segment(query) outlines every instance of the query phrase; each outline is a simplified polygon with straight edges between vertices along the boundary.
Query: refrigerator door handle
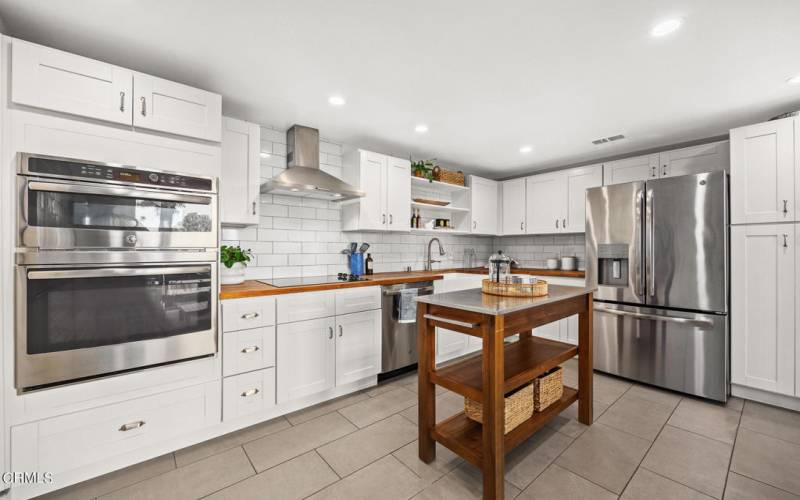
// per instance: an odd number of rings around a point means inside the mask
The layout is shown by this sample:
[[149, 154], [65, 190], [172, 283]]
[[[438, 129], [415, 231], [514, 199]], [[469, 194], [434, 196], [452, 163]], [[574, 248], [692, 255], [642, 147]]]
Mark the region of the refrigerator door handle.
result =
[[646, 254], [648, 258], [647, 260], [645, 274], [650, 296], [655, 296], [656, 294], [654, 279], [655, 269], [655, 242], [654, 219], [654, 195], [652, 189], [648, 189], [646, 197], [646, 216], [647, 246]]
[[655, 314], [641, 313], [617, 309], [607, 308], [599, 305], [595, 305], [593, 310], [600, 312], [620, 316], [628, 316], [641, 319], [677, 323], [698, 327], [704, 329], [711, 329], [713, 326], [713, 322], [709, 320], [704, 320], [688, 318], [664, 316]]
[[632, 272], [634, 287], [634, 293], [639, 297], [644, 296], [644, 277], [642, 271], [642, 249], [643, 247], [641, 225], [642, 219], [642, 207], [643, 193], [641, 189], [636, 192], [636, 198], [634, 238], [633, 272]]

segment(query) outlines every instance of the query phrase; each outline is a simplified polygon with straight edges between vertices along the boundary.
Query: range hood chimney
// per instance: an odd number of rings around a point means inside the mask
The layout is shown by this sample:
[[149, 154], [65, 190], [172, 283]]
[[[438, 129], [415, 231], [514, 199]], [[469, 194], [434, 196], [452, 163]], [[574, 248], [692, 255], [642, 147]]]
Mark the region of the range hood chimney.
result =
[[294, 125], [287, 132], [287, 169], [279, 175], [262, 184], [260, 190], [261, 194], [276, 194], [323, 199], [331, 201], [343, 201], [363, 197], [365, 193], [329, 174], [319, 169], [319, 133], [317, 129], [298, 125]]

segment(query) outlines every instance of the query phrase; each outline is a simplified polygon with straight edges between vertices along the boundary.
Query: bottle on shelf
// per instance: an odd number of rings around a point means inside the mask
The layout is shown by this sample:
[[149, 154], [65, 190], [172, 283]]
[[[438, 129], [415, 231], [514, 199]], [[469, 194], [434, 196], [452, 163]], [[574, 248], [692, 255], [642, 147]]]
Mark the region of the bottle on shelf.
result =
[[370, 253], [368, 253], [365, 262], [365, 274], [368, 275], [372, 275], [373, 273], [373, 260]]
[[415, 210], [412, 210], [411, 218], [410, 223], [410, 227], [413, 228], [417, 228]]
[[421, 218], [420, 211], [421, 210], [417, 209], [416, 220], [416, 226], [417, 228], [421, 228]]

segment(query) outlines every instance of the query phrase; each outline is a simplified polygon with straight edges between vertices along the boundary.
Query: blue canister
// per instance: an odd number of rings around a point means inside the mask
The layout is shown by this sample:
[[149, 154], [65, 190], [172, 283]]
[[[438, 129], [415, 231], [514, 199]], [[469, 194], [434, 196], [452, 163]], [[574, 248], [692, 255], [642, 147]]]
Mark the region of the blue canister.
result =
[[364, 267], [364, 257], [362, 252], [356, 252], [350, 255], [349, 264], [351, 274], [358, 276], [365, 274]]

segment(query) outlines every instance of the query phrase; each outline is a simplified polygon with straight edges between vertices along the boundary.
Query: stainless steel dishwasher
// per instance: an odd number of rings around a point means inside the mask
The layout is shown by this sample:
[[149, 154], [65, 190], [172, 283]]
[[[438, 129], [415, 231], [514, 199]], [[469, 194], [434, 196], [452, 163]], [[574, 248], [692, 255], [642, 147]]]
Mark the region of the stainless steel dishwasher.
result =
[[381, 374], [387, 374], [416, 364], [418, 360], [417, 347], [417, 326], [416, 321], [408, 323], [401, 323], [398, 319], [398, 305], [401, 290], [417, 288], [419, 295], [431, 295], [434, 289], [432, 281], [419, 282], [382, 286], [382, 369]]

